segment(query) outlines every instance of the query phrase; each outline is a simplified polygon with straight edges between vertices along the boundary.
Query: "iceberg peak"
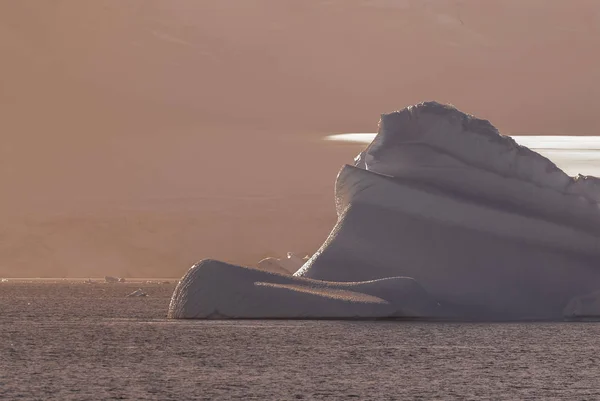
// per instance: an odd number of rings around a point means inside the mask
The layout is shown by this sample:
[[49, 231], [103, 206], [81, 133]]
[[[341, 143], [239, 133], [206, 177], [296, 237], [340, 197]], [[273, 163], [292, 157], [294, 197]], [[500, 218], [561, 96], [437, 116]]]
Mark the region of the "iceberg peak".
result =
[[600, 179], [588, 176], [570, 177], [547, 158], [517, 143], [513, 138], [501, 134], [490, 122], [460, 111], [453, 107], [435, 102], [424, 102], [390, 113], [381, 115], [378, 133], [371, 144], [355, 160], [355, 166], [371, 172], [393, 177], [413, 180], [470, 197], [476, 197], [492, 202], [505, 204], [509, 207], [517, 207], [545, 218], [566, 220], [587, 229], [597, 230], [600, 222], [598, 207], [600, 200]]

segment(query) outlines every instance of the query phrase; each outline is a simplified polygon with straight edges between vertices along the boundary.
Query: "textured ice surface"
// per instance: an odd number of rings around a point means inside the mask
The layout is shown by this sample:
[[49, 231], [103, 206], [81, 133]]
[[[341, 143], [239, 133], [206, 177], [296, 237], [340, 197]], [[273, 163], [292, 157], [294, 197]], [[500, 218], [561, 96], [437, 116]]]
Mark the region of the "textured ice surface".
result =
[[414, 180], [452, 191], [478, 197], [485, 201], [501, 202], [521, 208], [525, 212], [536, 213], [548, 218], [561, 218], [598, 230], [600, 226], [599, 200], [600, 196], [600, 184], [598, 179], [584, 176], [570, 177], [548, 159], [517, 143], [511, 138], [500, 134], [488, 121], [475, 118], [450, 107], [433, 102], [429, 102], [406, 108], [401, 111], [382, 115], [378, 134], [366, 150], [357, 166], [376, 173]]
[[[428, 311], [423, 316], [487, 319], [561, 318], [571, 300], [598, 289], [600, 282], [600, 215], [599, 211], [600, 183], [597, 178], [585, 176], [570, 177], [548, 159], [502, 135], [488, 122], [461, 112], [450, 106], [427, 102], [382, 116], [378, 134], [370, 145], [355, 159], [354, 166], [345, 165], [337, 176], [334, 199], [339, 220], [320, 249], [291, 278], [212, 262], [204, 262], [189, 271], [173, 296], [171, 317], [364, 317], [399, 316], [397, 310]], [[359, 282], [385, 279], [391, 277], [408, 277], [441, 305], [433, 314], [429, 308], [410, 308], [411, 302], [421, 299], [421, 292], [402, 291], [402, 301], [392, 301], [378, 292], [361, 291]], [[295, 282], [298, 278], [309, 278], [315, 281]], [[339, 285], [344, 285], [342, 297]]]
[[313, 280], [266, 272], [254, 269], [232, 265], [212, 260], [204, 260], [191, 268], [176, 287], [170, 305], [168, 314], [170, 318], [210, 318], [217, 319], [240, 318], [368, 318], [434, 316], [438, 315], [437, 304], [414, 280], [404, 277], [396, 277], [364, 282], [339, 283]]

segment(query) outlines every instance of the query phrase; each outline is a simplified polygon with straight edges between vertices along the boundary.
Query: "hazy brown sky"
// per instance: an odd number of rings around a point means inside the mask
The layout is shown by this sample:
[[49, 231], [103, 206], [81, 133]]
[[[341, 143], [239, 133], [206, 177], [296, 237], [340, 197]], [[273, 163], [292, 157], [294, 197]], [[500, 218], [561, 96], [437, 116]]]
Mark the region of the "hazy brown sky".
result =
[[313, 252], [333, 223], [333, 182], [338, 168], [359, 150], [355, 145], [321, 144], [320, 137], [331, 132], [375, 131], [379, 114], [424, 100], [451, 102], [461, 109], [487, 118], [507, 133], [600, 134], [600, 2], [596, 0], [336, 0], [324, 1], [160, 0], [21, 0], [0, 2], [0, 186], [0, 215], [6, 223], [0, 230], [0, 274], [90, 274], [179, 275], [192, 261], [207, 256], [248, 264], [266, 253]]

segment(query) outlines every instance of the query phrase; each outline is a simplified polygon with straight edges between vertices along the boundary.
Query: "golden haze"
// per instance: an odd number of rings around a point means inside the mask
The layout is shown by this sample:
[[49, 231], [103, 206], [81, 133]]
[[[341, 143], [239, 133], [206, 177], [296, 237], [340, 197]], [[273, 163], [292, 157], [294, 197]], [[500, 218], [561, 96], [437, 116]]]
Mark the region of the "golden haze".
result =
[[0, 2], [0, 186], [0, 276], [95, 276], [109, 274], [136, 276], [179, 276], [193, 262], [206, 256], [249, 265], [269, 254], [281, 255], [289, 250], [310, 254], [318, 247], [334, 223], [333, 184], [337, 170], [358, 152], [357, 145], [322, 142], [322, 136], [337, 132], [367, 132], [375, 130], [379, 114], [427, 99], [449, 102], [466, 111], [487, 118], [507, 133], [600, 134], [600, 2], [593, 0], [332, 0], [328, 1], [150, 0], [20, 0]]

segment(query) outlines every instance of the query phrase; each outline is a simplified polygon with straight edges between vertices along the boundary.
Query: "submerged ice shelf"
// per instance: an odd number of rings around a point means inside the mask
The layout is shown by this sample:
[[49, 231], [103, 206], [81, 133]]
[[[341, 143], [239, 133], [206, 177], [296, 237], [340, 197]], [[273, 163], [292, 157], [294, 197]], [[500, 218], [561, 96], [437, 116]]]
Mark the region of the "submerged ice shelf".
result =
[[386, 318], [407, 317], [473, 319], [550, 319], [590, 312], [582, 306], [600, 287], [600, 180], [590, 176], [569, 176], [546, 157], [529, 149], [525, 143], [552, 151], [561, 144], [570, 143], [571, 151], [596, 143], [591, 149], [600, 149], [594, 138], [576, 145], [558, 137], [517, 140], [502, 135], [488, 122], [435, 102], [426, 102], [381, 116], [378, 134], [371, 137], [368, 147], [356, 157], [354, 164], [342, 167], [335, 184], [335, 199], [338, 221], [321, 248], [290, 277], [286, 274], [300, 265], [299, 260], [286, 266], [270, 261], [280, 275], [209, 260], [194, 265], [178, 285], [172, 297], [169, 314], [173, 318]]

